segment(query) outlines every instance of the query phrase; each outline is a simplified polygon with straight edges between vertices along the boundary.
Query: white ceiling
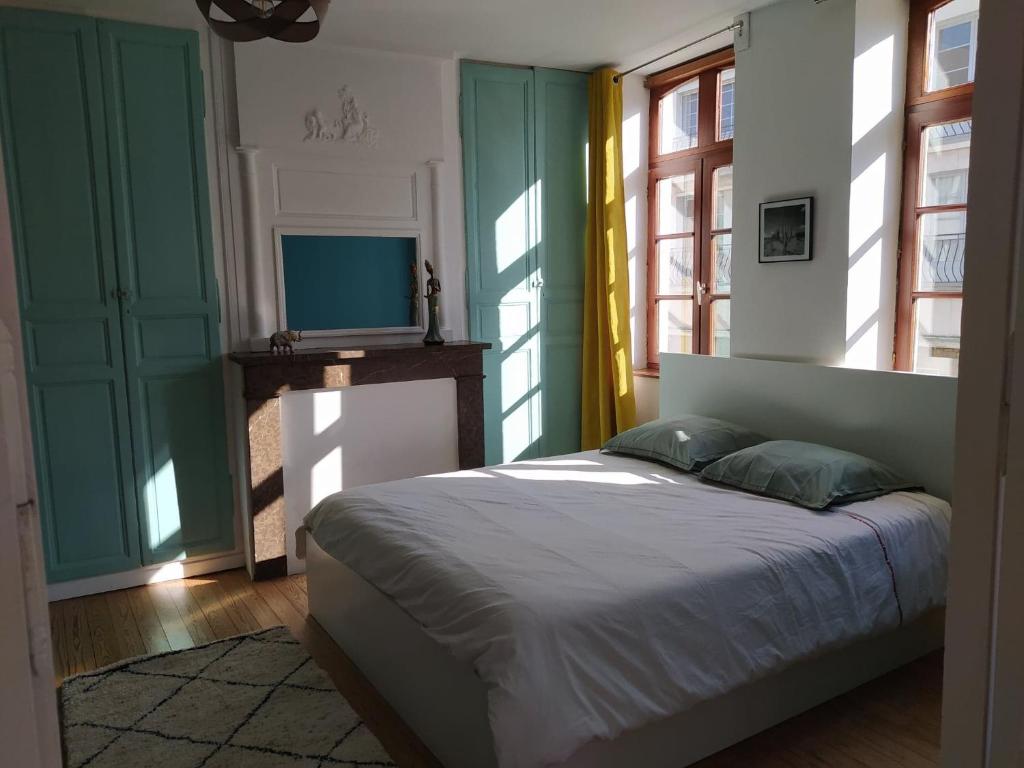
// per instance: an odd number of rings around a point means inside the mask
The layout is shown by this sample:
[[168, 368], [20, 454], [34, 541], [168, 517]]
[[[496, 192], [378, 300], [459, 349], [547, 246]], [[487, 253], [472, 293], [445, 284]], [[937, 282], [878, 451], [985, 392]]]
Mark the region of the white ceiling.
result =
[[[318, 42], [421, 54], [470, 58], [504, 63], [588, 70], [604, 64], [631, 66], [728, 23], [736, 13], [764, 4], [770, 0], [332, 0], [330, 11]], [[161, 23], [196, 26], [202, 22], [194, 0], [0, 0], [0, 4], [31, 6], [99, 15], [153, 19]], [[726, 35], [710, 44], [709, 50], [729, 43]]]
[[741, 7], [751, 5], [740, 0], [333, 0], [322, 35], [325, 41], [373, 48], [442, 55], [458, 54], [464, 57], [506, 63], [588, 70], [604, 64], [632, 63], [637, 56], [694, 27], [730, 19]]

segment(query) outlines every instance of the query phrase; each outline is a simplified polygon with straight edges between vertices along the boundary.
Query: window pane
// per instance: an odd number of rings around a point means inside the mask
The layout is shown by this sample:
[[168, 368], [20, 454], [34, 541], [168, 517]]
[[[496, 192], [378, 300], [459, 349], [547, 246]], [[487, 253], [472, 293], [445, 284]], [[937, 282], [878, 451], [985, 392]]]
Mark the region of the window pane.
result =
[[712, 291], [719, 294], [731, 292], [731, 271], [732, 237], [731, 233], [712, 236], [712, 248], [714, 268]]
[[948, 211], [922, 215], [919, 222], [919, 249], [917, 291], [962, 291], [965, 265], [965, 245], [966, 211]]
[[660, 106], [660, 153], [664, 154], [689, 149], [698, 145], [698, 118], [699, 80], [695, 77], [661, 99]]
[[673, 352], [692, 353], [693, 349], [693, 300], [658, 300], [658, 331], [659, 337], [658, 352]]
[[658, 263], [658, 294], [693, 294], [693, 271], [694, 243], [692, 238], [660, 240], [657, 245]]
[[924, 170], [922, 176], [921, 206], [964, 204], [967, 200], [969, 160], [972, 130], [972, 121], [968, 119], [925, 128], [922, 136], [924, 148]]
[[718, 126], [718, 141], [734, 138], [734, 99], [735, 69], [731, 68], [722, 71], [719, 76], [719, 103]]
[[915, 351], [914, 372], [922, 373], [955, 376], [958, 372], [960, 345], [962, 299], [928, 299], [922, 298], [915, 301]]
[[657, 182], [658, 214], [657, 235], [665, 235], [694, 232], [694, 195], [695, 173], [689, 173], [679, 176], [663, 179]]
[[731, 304], [730, 300], [715, 300], [712, 306], [712, 355], [722, 357], [730, 357], [730, 318]]
[[934, 91], [973, 82], [977, 43], [977, 26], [979, 14], [979, 0], [953, 0], [930, 13], [929, 19], [927, 75], [927, 91]]
[[716, 168], [713, 173], [713, 230], [732, 229], [732, 209], [733, 169], [730, 165]]

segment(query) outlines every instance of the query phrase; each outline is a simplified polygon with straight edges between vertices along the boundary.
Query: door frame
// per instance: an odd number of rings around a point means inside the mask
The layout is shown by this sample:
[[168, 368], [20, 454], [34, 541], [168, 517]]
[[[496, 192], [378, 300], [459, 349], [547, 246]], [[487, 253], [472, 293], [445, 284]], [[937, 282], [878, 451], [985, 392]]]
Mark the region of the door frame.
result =
[[[18, 374], [20, 355], [15, 351], [16, 339], [0, 318], [0, 606], [6, 626], [0, 640], [0, 677], [4, 682], [5, 694], [0, 704], [0, 737], [7, 758], [26, 768], [45, 768], [61, 764], [61, 748], [52, 670], [52, 650], [42, 565], [43, 555], [39, 519], [34, 498], [34, 474], [31, 457], [26, 450], [23, 409], [23, 380]], [[7, 196], [0, 180], [0, 198]]]
[[1020, 764], [1020, 733], [1024, 704], [1024, 690], [1019, 683], [1024, 667], [1024, 630], [1015, 604], [1024, 588], [1024, 488], [1020, 472], [1006, 473], [1006, 467], [1024, 462], [1024, 252], [1024, 50], [1019, 46], [1024, 29], [1024, 4], [981, 0], [979, 35], [967, 225], [967, 240], [973, 253], [986, 256], [972, 260], [964, 278], [963, 345], [958, 388], [957, 442], [954, 484], [942, 728], [942, 764], [948, 768], [997, 768]]

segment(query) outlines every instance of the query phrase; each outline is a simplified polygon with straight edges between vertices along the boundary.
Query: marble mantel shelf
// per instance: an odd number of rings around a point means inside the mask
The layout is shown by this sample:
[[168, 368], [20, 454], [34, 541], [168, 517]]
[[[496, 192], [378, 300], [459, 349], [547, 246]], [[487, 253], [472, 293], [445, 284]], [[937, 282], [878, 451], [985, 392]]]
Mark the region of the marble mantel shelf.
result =
[[293, 354], [275, 354], [268, 352], [233, 353], [228, 357], [244, 369], [246, 399], [275, 397], [290, 391], [350, 386], [362, 384], [446, 378], [482, 377], [482, 351], [492, 348], [490, 343], [463, 341], [457, 341], [431, 347], [421, 344], [376, 344], [342, 347], [297, 349]]
[[483, 385], [483, 353], [492, 346], [488, 343], [457, 341], [435, 346], [419, 344], [377, 344], [343, 347], [296, 349], [293, 354], [274, 354], [267, 352], [234, 353], [228, 358], [242, 368], [249, 434], [250, 520], [255, 578], [271, 578], [286, 573], [286, 525], [282, 453], [280, 396], [290, 392], [374, 384], [452, 378], [456, 380], [459, 464], [462, 469], [476, 468], [484, 464]]

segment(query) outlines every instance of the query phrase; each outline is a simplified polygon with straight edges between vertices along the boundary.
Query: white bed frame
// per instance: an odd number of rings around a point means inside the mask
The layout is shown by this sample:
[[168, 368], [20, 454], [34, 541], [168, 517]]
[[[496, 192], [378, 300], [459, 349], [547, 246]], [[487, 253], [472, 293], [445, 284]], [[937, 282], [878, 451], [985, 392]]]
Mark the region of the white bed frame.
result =
[[[754, 360], [719, 360], [698, 356], [662, 355], [661, 414], [698, 413], [733, 420], [774, 437], [813, 440], [873, 456], [922, 481], [934, 495], [950, 498], [956, 387], [954, 380], [911, 375], [848, 370]], [[486, 687], [468, 664], [460, 663], [390, 599], [307, 538], [306, 553], [310, 612], [446, 768], [493, 768], [497, 766], [488, 716]], [[944, 611], [935, 611], [896, 631], [871, 638], [800, 663], [672, 717], [629, 732], [611, 741], [591, 741], [572, 756], [559, 768], [621, 768], [640, 764], [647, 768], [682, 768], [943, 646]]]

